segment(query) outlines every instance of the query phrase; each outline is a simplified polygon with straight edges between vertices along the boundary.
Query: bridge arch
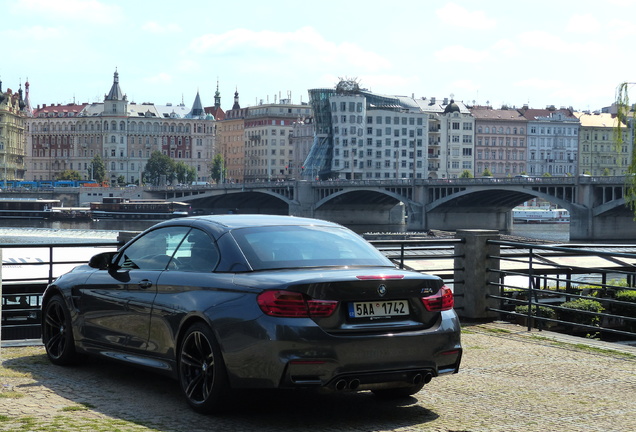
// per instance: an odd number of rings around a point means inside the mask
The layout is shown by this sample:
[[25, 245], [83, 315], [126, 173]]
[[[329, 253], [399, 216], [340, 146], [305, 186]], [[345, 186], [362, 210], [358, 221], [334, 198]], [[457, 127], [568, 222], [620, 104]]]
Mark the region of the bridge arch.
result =
[[381, 188], [373, 187], [359, 187], [354, 190], [348, 189], [338, 190], [319, 200], [313, 206], [314, 217], [326, 219], [348, 225], [363, 224], [395, 225], [404, 224], [406, 215], [421, 211], [421, 205], [398, 193]]
[[173, 201], [190, 202], [194, 211], [200, 211], [205, 214], [239, 213], [270, 214], [281, 214], [285, 215], [290, 214], [290, 208], [294, 203], [294, 201], [278, 193], [272, 191], [261, 189], [257, 190], [225, 189], [218, 189], [214, 190], [209, 190], [201, 194], [169, 198]]
[[504, 188], [480, 187], [475, 187], [458, 191], [428, 203], [424, 208], [427, 213], [460, 206], [465, 206], [470, 208], [477, 207], [487, 207], [499, 210], [506, 209], [510, 212], [515, 206], [534, 198], [541, 198], [547, 201], [555, 204], [570, 211], [576, 207], [573, 201], [529, 188], [520, 186], [509, 186]]

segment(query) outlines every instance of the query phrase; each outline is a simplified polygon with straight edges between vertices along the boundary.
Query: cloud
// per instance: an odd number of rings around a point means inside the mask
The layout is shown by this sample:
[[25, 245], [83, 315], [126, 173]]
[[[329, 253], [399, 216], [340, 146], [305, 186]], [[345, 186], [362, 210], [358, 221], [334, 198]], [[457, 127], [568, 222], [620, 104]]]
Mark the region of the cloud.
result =
[[488, 17], [483, 11], [470, 11], [454, 3], [449, 3], [437, 10], [436, 14], [443, 23], [449, 25], [452, 29], [461, 28], [476, 30], [485, 30], [494, 28], [496, 25], [496, 20]]
[[633, 21], [616, 19], [611, 21], [608, 26], [609, 30], [608, 34], [609, 34], [611, 40], [621, 40], [626, 38], [633, 37], [636, 33], [636, 25]]
[[491, 51], [495, 54], [499, 54], [503, 55], [507, 57], [511, 57], [516, 56], [520, 54], [518, 47], [513, 41], [506, 39], [498, 41], [492, 46]]
[[161, 72], [153, 76], [150, 76], [143, 78], [143, 81], [152, 84], [165, 84], [173, 82], [173, 78], [170, 74]]
[[551, 52], [570, 55], [579, 54], [589, 55], [591, 53], [603, 53], [605, 57], [619, 54], [619, 50], [608, 49], [608, 45], [594, 40], [579, 40], [569, 41], [546, 31], [541, 31], [537, 30], [523, 33], [518, 36], [519, 40], [522, 45], [529, 48], [537, 48], [544, 52]]
[[601, 27], [599, 21], [591, 14], [587, 14], [583, 15], [575, 15], [570, 18], [566, 26], [566, 31], [574, 33], [585, 33], [589, 34], [598, 33]]
[[512, 84], [517, 87], [525, 87], [531, 89], [545, 90], [556, 89], [563, 87], [563, 82], [559, 80], [555, 80], [535, 78], [531, 78], [524, 80], [516, 82]]
[[361, 68], [367, 70], [380, 70], [390, 67], [390, 62], [385, 58], [372, 51], [365, 50], [353, 43], [346, 42], [340, 43], [328, 41], [311, 27], [305, 27], [294, 31], [287, 32], [267, 31], [254, 31], [246, 29], [236, 29], [220, 34], [205, 34], [193, 40], [189, 46], [189, 51], [197, 55], [210, 55], [236, 58], [238, 62], [247, 63], [250, 67], [258, 69], [282, 68], [283, 64], [298, 69], [307, 68], [314, 64], [329, 65], [344, 69], [352, 68]]
[[116, 22], [122, 18], [121, 9], [116, 5], [108, 4], [95, 0], [18, 0], [13, 6], [14, 13], [21, 15], [42, 15], [59, 24], [71, 22], [82, 24], [87, 22], [104, 24]]
[[161, 34], [174, 33], [181, 32], [181, 28], [178, 24], [170, 23], [165, 25], [152, 21], [143, 24], [141, 27], [142, 30], [153, 34]]
[[435, 52], [434, 55], [438, 61], [443, 62], [475, 63], [485, 62], [490, 56], [487, 51], [474, 50], [460, 45], [451, 45], [443, 48]]

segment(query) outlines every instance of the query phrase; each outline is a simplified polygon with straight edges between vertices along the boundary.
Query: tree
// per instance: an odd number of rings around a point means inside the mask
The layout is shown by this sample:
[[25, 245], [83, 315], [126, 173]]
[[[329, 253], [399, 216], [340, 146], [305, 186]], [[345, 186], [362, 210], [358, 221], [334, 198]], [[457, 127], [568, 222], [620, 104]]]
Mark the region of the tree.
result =
[[66, 169], [68, 170], [65, 170], [57, 176], [58, 181], [59, 180], [81, 180], [81, 177], [80, 173], [74, 170]]
[[[634, 114], [629, 99], [629, 88], [636, 83], [631, 82], [622, 82], [617, 88], [616, 97], [617, 121], [614, 132], [616, 145], [615, 150], [618, 153], [626, 140], [624, 132], [624, 126], [629, 125], [628, 129], [631, 133], [627, 143], [633, 150], [636, 143], [636, 134], [633, 130], [634, 126]], [[626, 170], [628, 174], [625, 178], [625, 203], [636, 215], [636, 152], [632, 151], [631, 160]]]
[[211, 166], [211, 178], [217, 183], [221, 183], [226, 177], [226, 173], [224, 157], [220, 154], [216, 154], [213, 159]]
[[473, 174], [468, 170], [465, 170], [461, 173], [460, 178], [473, 178]]
[[103, 160], [98, 153], [91, 161], [92, 170], [91, 174], [92, 176], [91, 180], [95, 180], [98, 182], [102, 182], [106, 180], [106, 174], [105, 165]]
[[157, 186], [165, 184], [166, 182], [171, 183], [175, 178], [175, 163], [169, 156], [165, 155], [158, 151], [154, 151], [151, 155], [146, 164], [143, 174], [144, 182]]
[[482, 174], [482, 176], [492, 177], [493, 175], [492, 171], [488, 168], [485, 168]]
[[189, 184], [196, 180], [197, 176], [196, 169], [188, 165], [184, 161], [180, 161], [175, 163], [174, 168], [176, 179], [178, 183], [185, 184]]

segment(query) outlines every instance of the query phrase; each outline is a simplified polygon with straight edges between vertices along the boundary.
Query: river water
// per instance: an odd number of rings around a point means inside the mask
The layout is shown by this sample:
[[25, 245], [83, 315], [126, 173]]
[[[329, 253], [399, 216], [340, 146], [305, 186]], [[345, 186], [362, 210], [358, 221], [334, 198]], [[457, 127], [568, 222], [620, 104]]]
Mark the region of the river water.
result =
[[[142, 231], [158, 222], [156, 221], [123, 221], [119, 220], [83, 221], [18, 220], [5, 219], [0, 221], [0, 243], [48, 243], [56, 241], [65, 242], [80, 242], [115, 241], [120, 231]], [[541, 240], [548, 240], [566, 244], [569, 240], [569, 224], [514, 224], [511, 234], [515, 236]], [[351, 226], [350, 228], [359, 233], [404, 232], [404, 226], [361, 226]]]

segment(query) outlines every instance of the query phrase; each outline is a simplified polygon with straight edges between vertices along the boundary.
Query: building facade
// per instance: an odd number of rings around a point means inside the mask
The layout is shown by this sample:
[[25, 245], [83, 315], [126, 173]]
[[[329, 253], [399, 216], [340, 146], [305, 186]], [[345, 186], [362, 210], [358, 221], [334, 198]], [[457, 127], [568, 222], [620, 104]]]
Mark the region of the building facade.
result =
[[300, 118], [293, 123], [292, 131], [289, 137], [293, 151], [293, 159], [289, 168], [290, 177], [297, 179], [301, 178], [303, 171], [303, 164], [309, 153], [314, 143], [315, 127], [315, 123], [313, 117], [309, 116], [310, 117]]
[[3, 92], [2, 83], [0, 80], [0, 177], [5, 183], [10, 180], [23, 180], [25, 175], [26, 137], [26, 132], [28, 127], [27, 120], [30, 115], [30, 105], [28, 100], [29, 82], [25, 83], [27, 96], [24, 100], [21, 85], [18, 92], [13, 92], [10, 88]]
[[241, 108], [239, 101], [239, 94], [237, 89], [234, 95], [234, 102], [232, 108], [224, 113], [224, 119], [217, 122], [217, 134], [216, 138], [217, 146], [217, 151], [222, 154], [225, 166], [225, 176], [224, 181], [231, 183], [240, 183], [244, 182], [245, 159], [245, 118], [247, 114], [247, 108]]
[[505, 177], [526, 174], [527, 166], [527, 149], [526, 134], [528, 121], [517, 109], [493, 109], [487, 106], [475, 106], [470, 109], [475, 121], [476, 134], [475, 159], [475, 176], [479, 177], [488, 172], [494, 177]]
[[290, 139], [294, 123], [299, 118], [311, 116], [311, 106], [304, 104], [293, 104], [287, 99], [281, 99], [278, 103], [270, 104], [262, 104], [247, 108], [244, 120], [245, 149], [244, 154], [244, 181], [248, 182], [261, 181], [273, 181], [291, 179], [292, 175], [289, 167], [294, 163], [294, 151]]
[[578, 168], [578, 149], [580, 122], [570, 109], [549, 107], [545, 109], [529, 109], [525, 108], [519, 111], [528, 120], [527, 131], [527, 144], [528, 148], [527, 171], [530, 176], [541, 176], [545, 175], [556, 176], [576, 175]]
[[579, 159], [578, 174], [585, 174], [595, 176], [611, 175], [612, 176], [625, 175], [630, 164], [632, 147], [628, 135], [626, 126], [621, 123], [622, 142], [617, 139], [619, 121], [615, 115], [607, 113], [577, 112], [573, 114], [580, 120], [579, 149]]
[[315, 89], [309, 90], [311, 104], [314, 111], [316, 126], [315, 142], [304, 164], [304, 175], [309, 178], [334, 179], [405, 179], [448, 178], [457, 177], [465, 170], [473, 171], [474, 121], [467, 107], [454, 101], [411, 97], [378, 95], [362, 89], [354, 81], [343, 80], [333, 89]]
[[140, 184], [145, 164], [153, 151], [160, 151], [177, 162], [181, 161], [197, 171], [197, 180], [204, 181], [209, 178], [209, 164], [214, 154], [215, 134], [215, 119], [204, 111], [197, 93], [192, 109], [182, 105], [157, 105], [149, 103], [139, 104], [130, 102], [119, 86], [119, 74], [115, 72], [112, 86], [101, 103], [46, 106], [36, 109], [31, 120], [27, 140], [28, 165], [27, 176], [28, 180], [54, 180], [65, 170], [77, 171], [83, 179], [93, 179], [93, 158], [98, 155], [103, 159], [107, 173], [107, 180], [112, 185], [125, 183]]

